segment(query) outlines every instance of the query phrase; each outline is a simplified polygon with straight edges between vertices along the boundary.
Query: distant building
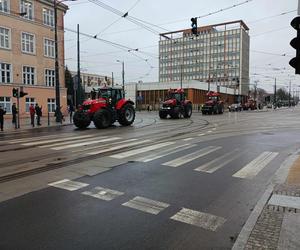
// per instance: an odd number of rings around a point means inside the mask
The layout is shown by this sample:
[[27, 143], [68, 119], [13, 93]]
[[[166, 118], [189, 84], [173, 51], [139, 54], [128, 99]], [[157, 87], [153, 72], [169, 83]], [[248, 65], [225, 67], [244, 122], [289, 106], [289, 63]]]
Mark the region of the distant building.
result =
[[[54, 29], [54, 12], [52, 0], [0, 0], [0, 101], [0, 105], [7, 109], [7, 113], [11, 113], [11, 107], [13, 103], [18, 101], [12, 95], [12, 88], [22, 88], [28, 95], [20, 99], [20, 112], [21, 116], [28, 115], [30, 104], [39, 103], [43, 108], [44, 113], [48, 111], [53, 112], [55, 108], [55, 52]], [[58, 35], [59, 79], [60, 85], [61, 103], [63, 111], [67, 108], [67, 96], [65, 87], [64, 64], [64, 15], [69, 7], [59, 2], [57, 9], [58, 19]]]
[[[96, 88], [106, 86], [111, 86], [112, 84], [112, 78], [107, 76], [95, 74], [80, 72], [80, 74], [82, 81], [82, 87], [85, 88], [85, 92], [88, 93], [93, 89], [91, 88]], [[77, 74], [77, 72], [73, 71], [71, 71], [71, 74], [74, 78]]]
[[206, 26], [198, 28], [198, 35], [193, 35], [190, 29], [176, 31], [160, 34], [159, 49], [159, 82], [167, 82], [185, 80], [198, 80], [201, 82], [206, 82], [210, 85], [226, 86], [235, 89], [237, 95], [248, 95], [249, 87], [249, 29], [242, 20]]

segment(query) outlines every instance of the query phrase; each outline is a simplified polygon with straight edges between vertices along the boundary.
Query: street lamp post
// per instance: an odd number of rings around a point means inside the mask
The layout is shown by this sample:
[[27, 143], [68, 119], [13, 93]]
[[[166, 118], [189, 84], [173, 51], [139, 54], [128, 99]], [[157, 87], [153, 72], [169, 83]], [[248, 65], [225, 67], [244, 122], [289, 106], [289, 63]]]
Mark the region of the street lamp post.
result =
[[125, 81], [124, 77], [125, 79], [124, 65], [124, 61], [117, 60], [117, 62], [122, 63], [122, 88], [124, 96], [125, 96]]

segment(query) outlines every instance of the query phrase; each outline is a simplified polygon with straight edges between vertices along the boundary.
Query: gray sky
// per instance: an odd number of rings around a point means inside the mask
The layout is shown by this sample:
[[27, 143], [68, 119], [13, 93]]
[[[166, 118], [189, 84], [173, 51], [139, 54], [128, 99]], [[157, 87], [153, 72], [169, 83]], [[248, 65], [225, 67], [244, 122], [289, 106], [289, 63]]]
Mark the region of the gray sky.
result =
[[[190, 17], [200, 16], [246, 1], [244, 0], [191, 0], [187, 1], [169, 0], [160, 1], [156, 0], [99, 0], [102, 2], [125, 13], [129, 10], [129, 16], [141, 19], [150, 23], [157, 25], [162, 28], [150, 26], [157, 32], [153, 33], [99, 6], [86, 0], [78, 0], [74, 2], [66, 2], [70, 8], [65, 17], [65, 28], [75, 30], [78, 22], [81, 32], [92, 35], [100, 34], [97, 37], [135, 49], [137, 48], [143, 53], [132, 52], [109, 45], [95, 39], [81, 36], [81, 63], [82, 71], [110, 76], [113, 71], [117, 82], [121, 82], [121, 64], [115, 60], [125, 61], [125, 82], [141, 80], [145, 82], [152, 81], [158, 81], [158, 44], [159, 38], [158, 34], [163, 32], [190, 28]], [[198, 26], [218, 23], [242, 19], [250, 27], [250, 80], [252, 84], [258, 80], [258, 86], [273, 91], [274, 79], [254, 75], [259, 74], [277, 78], [278, 88], [288, 84], [291, 79], [294, 86], [300, 85], [299, 76], [295, 76], [293, 69], [289, 65], [289, 60], [295, 55], [295, 51], [289, 44], [291, 39], [296, 36], [296, 31], [290, 25], [291, 20], [297, 15], [296, 8], [299, 0], [253, 0], [240, 6], [198, 20]], [[66, 30], [65, 35], [65, 51], [66, 65], [72, 70], [76, 70], [76, 34]], [[293, 10], [293, 13], [282, 14]], [[287, 56], [279, 56], [285, 54]]]

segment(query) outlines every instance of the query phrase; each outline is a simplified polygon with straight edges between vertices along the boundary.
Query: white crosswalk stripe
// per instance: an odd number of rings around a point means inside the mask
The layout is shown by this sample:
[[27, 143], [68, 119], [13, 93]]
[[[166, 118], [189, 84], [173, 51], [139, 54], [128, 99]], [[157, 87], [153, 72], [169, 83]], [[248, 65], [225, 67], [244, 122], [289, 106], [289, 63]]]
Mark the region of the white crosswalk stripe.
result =
[[241, 156], [242, 153], [244, 153], [244, 152], [240, 152], [239, 149], [236, 149], [223, 155], [215, 159], [200, 166], [193, 170], [209, 173], [212, 173], [216, 171], [234, 160]]
[[259, 156], [249, 163], [244, 167], [233, 175], [233, 177], [242, 178], [251, 179], [256, 176], [259, 172], [271, 162], [278, 154], [277, 152], [263, 152], [263, 153], [259, 155]]
[[114, 158], [121, 159], [135, 155], [146, 152], [161, 148], [174, 144], [176, 143], [174, 142], [163, 142], [165, 143], [161, 143], [145, 147], [138, 149], [136, 149], [132, 150], [117, 154], [111, 155], [110, 157]]
[[73, 144], [69, 145], [66, 145], [57, 147], [53, 147], [50, 149], [56, 150], [60, 150], [72, 148], [83, 146], [90, 145], [98, 143], [106, 142], [111, 141], [122, 139], [119, 137], [112, 137], [110, 138], [102, 139], [98, 140], [83, 142]]
[[123, 192], [118, 191], [106, 188], [100, 187], [95, 187], [95, 188], [89, 191], [82, 192], [82, 194], [86, 195], [103, 200], [108, 201], [110, 201], [124, 194]]
[[172, 147], [167, 148], [169, 149], [164, 150], [160, 150], [160, 152], [155, 153], [142, 157], [139, 158], [134, 161], [144, 162], [148, 162], [164, 157], [169, 155], [172, 154], [185, 150], [197, 146], [194, 144], [182, 144], [184, 145], [179, 145]]
[[57, 188], [64, 189], [70, 191], [74, 191], [85, 187], [89, 185], [89, 184], [73, 181], [72, 181], [68, 179], [64, 179], [56, 182], [50, 183], [47, 185], [52, 186]]
[[47, 140], [43, 140], [32, 142], [24, 143], [21, 145], [26, 146], [36, 146], [44, 144], [59, 142], [66, 141], [71, 141], [77, 139], [84, 139], [93, 137], [93, 135], [86, 135], [82, 136], [78, 136], [63, 138]]
[[128, 143], [124, 145], [121, 145], [108, 148], [104, 149], [91, 152], [87, 153], [87, 155], [95, 155], [108, 152], [121, 149], [126, 148], [132, 146], [134, 146], [149, 142], [151, 142], [151, 140], [144, 140], [135, 142], [131, 143]]
[[61, 142], [50, 144], [39, 146], [39, 148], [50, 148], [60, 146], [72, 144], [80, 142], [84, 142], [95, 141], [100, 139], [104, 139], [108, 137], [105, 136], [101, 136], [99, 137], [83, 138], [78, 138], [73, 140], [69, 140]]
[[127, 202], [122, 204], [124, 206], [139, 210], [144, 212], [156, 215], [166, 208], [169, 207], [169, 204], [158, 201], [153, 200], [146, 198], [138, 196], [135, 197], [135, 198]]
[[190, 162], [194, 160], [209, 154], [213, 152], [222, 148], [222, 147], [209, 146], [189, 154], [175, 159], [162, 164], [162, 165], [167, 166], [174, 167], [178, 167]]
[[183, 139], [183, 141], [189, 141], [195, 139], [193, 138], [187, 138]]
[[[38, 141], [38, 140], [51, 139], [51, 138], [53, 139], [59, 137], [56, 135], [47, 135], [47, 136], [31, 137], [27, 138], [17, 139], [9, 140], [5, 141], [6, 143], [13, 144], [29, 142]], [[72, 134], [62, 134], [64, 135], [68, 135], [66, 136], [65, 137], [71, 136], [70, 135]]]
[[170, 219], [199, 227], [200, 227], [207, 230], [214, 231], [215, 231], [220, 227], [226, 222], [226, 218], [216, 216], [211, 214], [193, 210], [185, 208], [183, 208]]

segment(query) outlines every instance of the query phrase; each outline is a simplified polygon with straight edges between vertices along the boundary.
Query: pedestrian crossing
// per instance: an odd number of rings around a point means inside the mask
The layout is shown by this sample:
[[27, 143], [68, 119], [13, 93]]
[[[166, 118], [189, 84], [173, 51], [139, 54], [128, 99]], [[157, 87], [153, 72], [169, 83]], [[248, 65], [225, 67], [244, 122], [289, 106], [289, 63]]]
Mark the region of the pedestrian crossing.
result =
[[[100, 155], [104, 153], [106, 156], [115, 159], [123, 159], [137, 162], [148, 163], [154, 161], [158, 162], [160, 166], [174, 168], [190, 166], [197, 172], [203, 172], [208, 174], [212, 174], [224, 168], [230, 167], [230, 163], [243, 157], [249, 151], [246, 149], [238, 148], [232, 149], [228, 148], [227, 152], [220, 153], [221, 149], [227, 150], [221, 146], [215, 145], [202, 146], [196, 143], [196, 138], [189, 137], [185, 140], [177, 141], [172, 140], [168, 141], [155, 143], [150, 139], [141, 140], [137, 138], [129, 138], [103, 136], [85, 135], [71, 136], [67, 134], [59, 138], [56, 136], [45, 136], [20, 139], [8, 141], [9, 144], [20, 144], [23, 146], [35, 146], [39, 148], [57, 151], [69, 151], [83, 155]], [[247, 179], [252, 179], [256, 176], [278, 156], [278, 152], [265, 151], [257, 154], [245, 165], [241, 165], [238, 171], [232, 173], [232, 178]], [[202, 164], [197, 165], [200, 159]], [[121, 150], [120, 154], [115, 152]]]

